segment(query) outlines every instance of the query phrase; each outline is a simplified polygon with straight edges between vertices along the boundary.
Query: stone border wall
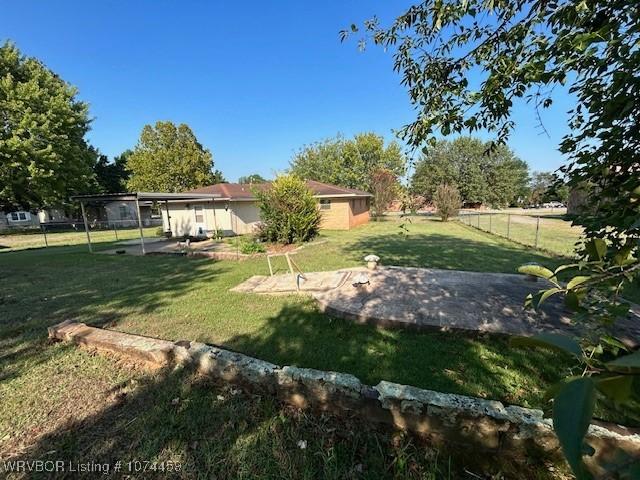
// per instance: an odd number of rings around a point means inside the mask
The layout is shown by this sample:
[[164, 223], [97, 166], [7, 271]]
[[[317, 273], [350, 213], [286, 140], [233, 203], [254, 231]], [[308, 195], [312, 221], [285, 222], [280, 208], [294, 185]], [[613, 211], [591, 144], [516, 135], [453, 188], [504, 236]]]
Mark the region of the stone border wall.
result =
[[[274, 395], [282, 401], [299, 407], [329, 410], [337, 414], [351, 413], [423, 436], [436, 443], [456, 444], [480, 450], [496, 452], [516, 458], [524, 458], [536, 455], [549, 458], [560, 458], [559, 445], [552, 428], [551, 420], [543, 418], [543, 411], [513, 406], [505, 406], [501, 402], [454, 394], [442, 393], [384, 381], [375, 386], [365, 385], [354, 375], [288, 366], [280, 366], [235, 352], [196, 342], [184, 341], [172, 342], [91, 327], [81, 323], [66, 321], [49, 328], [50, 338], [118, 353], [160, 367], [190, 365], [201, 374], [224, 380], [255, 392]], [[602, 468], [620, 454], [636, 457], [640, 456], [640, 432], [615, 425], [591, 425], [587, 440], [597, 451], [587, 461], [594, 473], [603, 473]]]

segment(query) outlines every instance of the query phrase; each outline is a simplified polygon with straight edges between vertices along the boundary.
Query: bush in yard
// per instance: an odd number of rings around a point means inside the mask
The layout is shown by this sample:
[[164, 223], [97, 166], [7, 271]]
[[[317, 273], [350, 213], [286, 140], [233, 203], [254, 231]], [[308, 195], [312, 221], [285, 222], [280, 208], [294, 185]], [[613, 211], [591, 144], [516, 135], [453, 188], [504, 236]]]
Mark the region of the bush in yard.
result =
[[276, 178], [268, 189], [260, 190], [256, 189], [255, 194], [258, 200], [262, 222], [258, 234], [264, 240], [288, 244], [307, 241], [315, 237], [318, 232], [321, 216], [315, 199], [305, 183], [295, 175], [284, 175]]
[[433, 202], [437, 212], [443, 221], [448, 221], [449, 218], [457, 215], [461, 206], [461, 197], [458, 189], [454, 186], [446, 184], [442, 184], [437, 187], [433, 197]]
[[240, 243], [240, 252], [243, 254], [247, 254], [264, 253], [266, 250], [265, 246], [261, 243], [254, 237], [245, 237], [247, 236], [241, 238]]
[[390, 170], [383, 168], [379, 168], [372, 173], [370, 179], [371, 192], [373, 195], [373, 201], [372, 205], [373, 209], [373, 215], [375, 219], [381, 217], [388, 208], [398, 192], [398, 185], [397, 176]]

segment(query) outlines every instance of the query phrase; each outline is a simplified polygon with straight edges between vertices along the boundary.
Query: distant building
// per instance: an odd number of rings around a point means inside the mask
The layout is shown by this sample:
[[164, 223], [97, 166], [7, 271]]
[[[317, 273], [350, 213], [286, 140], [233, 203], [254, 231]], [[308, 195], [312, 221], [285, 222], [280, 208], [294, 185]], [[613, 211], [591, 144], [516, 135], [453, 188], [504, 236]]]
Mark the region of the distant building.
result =
[[[215, 231], [225, 235], [232, 235], [252, 233], [260, 221], [260, 213], [256, 198], [253, 192], [255, 188], [264, 189], [269, 187], [270, 182], [258, 184], [243, 184], [223, 183], [200, 188], [187, 192], [197, 194], [213, 194], [212, 200], [193, 200], [171, 201], [161, 208], [164, 231], [171, 231], [174, 236], [211, 236]], [[370, 200], [372, 195], [364, 191], [346, 188], [314, 181], [307, 181], [307, 185], [318, 202], [318, 208], [322, 215], [320, 229], [347, 230], [369, 221], [370, 215]]]
[[27, 228], [38, 228], [42, 223], [61, 222], [69, 222], [73, 220], [67, 215], [63, 209], [53, 208], [40, 210], [36, 213], [20, 210], [7, 213], [0, 212], [0, 230]]

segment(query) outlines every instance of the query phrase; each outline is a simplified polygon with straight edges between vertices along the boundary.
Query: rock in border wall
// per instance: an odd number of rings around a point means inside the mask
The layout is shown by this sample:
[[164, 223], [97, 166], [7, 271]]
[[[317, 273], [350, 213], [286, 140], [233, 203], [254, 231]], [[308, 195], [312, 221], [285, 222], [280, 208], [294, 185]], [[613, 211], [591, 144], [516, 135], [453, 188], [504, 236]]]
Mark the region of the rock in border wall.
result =
[[[201, 374], [221, 379], [255, 392], [274, 395], [282, 401], [299, 407], [329, 410], [338, 415], [345, 412], [356, 413], [374, 421], [387, 424], [427, 438], [435, 443], [464, 445], [476, 449], [501, 453], [516, 458], [525, 458], [533, 455], [560, 458], [559, 446], [550, 419], [544, 419], [542, 411], [514, 406], [504, 406], [501, 402], [454, 394], [443, 393], [384, 381], [375, 386], [365, 385], [354, 375], [288, 366], [280, 366], [238, 353], [200, 343], [186, 341], [172, 342], [91, 327], [81, 323], [66, 321], [49, 328], [50, 338], [118, 353], [157, 366], [191, 365]], [[640, 457], [640, 433], [612, 424], [591, 425], [587, 439], [597, 452], [586, 461], [595, 474], [604, 473], [603, 467], [623, 455], [632, 458]]]

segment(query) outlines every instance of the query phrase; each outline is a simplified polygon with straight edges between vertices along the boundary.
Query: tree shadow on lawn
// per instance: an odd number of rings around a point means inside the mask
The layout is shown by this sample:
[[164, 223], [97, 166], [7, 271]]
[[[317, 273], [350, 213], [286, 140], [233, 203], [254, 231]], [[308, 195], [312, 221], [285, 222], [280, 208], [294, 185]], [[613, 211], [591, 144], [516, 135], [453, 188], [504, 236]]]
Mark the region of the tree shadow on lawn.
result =
[[561, 258], [548, 256], [482, 232], [473, 231], [469, 233], [479, 239], [477, 240], [436, 233], [410, 233], [405, 236], [400, 234], [368, 235], [359, 238], [354, 242], [343, 247], [344, 254], [354, 260], [362, 262], [362, 254], [373, 253], [381, 257], [382, 264], [389, 265], [494, 272], [515, 273], [519, 266], [529, 262], [535, 262], [552, 266], [561, 263]]
[[[366, 384], [375, 385], [382, 380], [448, 393], [453, 393], [501, 401], [506, 404], [542, 409], [550, 416], [551, 403], [543, 399], [548, 389], [566, 375], [580, 371], [571, 357], [541, 349], [511, 347], [506, 336], [468, 332], [421, 332], [413, 330], [390, 329], [360, 324], [338, 318], [332, 318], [318, 311], [314, 301], [286, 304], [278, 314], [269, 318], [265, 326], [255, 333], [235, 336], [222, 346], [281, 365], [287, 365], [353, 374]], [[614, 405], [602, 398], [597, 403], [595, 418], [632, 427], [640, 427], [640, 404]], [[634, 387], [640, 394], [640, 381]]]
[[237, 336], [224, 343], [229, 348], [280, 364], [351, 373], [367, 384], [374, 385], [383, 380], [435, 390], [501, 400], [510, 404], [541, 407], [545, 388], [559, 379], [562, 369], [568, 367], [568, 363], [548, 352], [512, 349], [504, 339], [488, 336], [473, 337], [454, 332], [420, 332], [397, 329], [385, 329], [330, 317], [318, 311], [314, 301], [286, 304], [278, 314], [269, 318], [264, 327], [254, 334]]
[[209, 259], [162, 257], [127, 257], [83, 254], [57, 255], [54, 247], [46, 251], [17, 252], [3, 255], [3, 275], [0, 279], [0, 306], [4, 310], [0, 322], [0, 381], [19, 376], [22, 369], [46, 361], [52, 349], [46, 348], [47, 327], [65, 320], [84, 322], [93, 326], [115, 328], [124, 317], [150, 315], [174, 302], [181, 296], [201, 287], [201, 282], [208, 282], [227, 270]]
[[[184, 370], [175, 370], [153, 375], [137, 376], [120, 384], [105, 394], [104, 408], [84, 418], [69, 413], [69, 422], [42, 436], [35, 444], [16, 455], [8, 455], [13, 460], [37, 460], [64, 461], [66, 466], [92, 462], [110, 465], [110, 478], [131, 475], [135, 478], [336, 478], [457, 478], [466, 469], [484, 474], [500, 472], [506, 478], [517, 478], [522, 465], [495, 453], [453, 449], [437, 450], [424, 440], [373, 424], [362, 418], [347, 415], [339, 417], [319, 412], [301, 411], [282, 405], [268, 396], [259, 396], [227, 387]], [[89, 472], [60, 474], [44, 472], [29, 478], [97, 478], [99, 474]], [[153, 462], [173, 462], [182, 471], [158, 471]], [[527, 468], [539, 472], [538, 478], [552, 478], [546, 468], [534, 464]], [[121, 468], [117, 475], [112, 471], [118, 461]], [[448, 462], [450, 453], [454, 460]]]

